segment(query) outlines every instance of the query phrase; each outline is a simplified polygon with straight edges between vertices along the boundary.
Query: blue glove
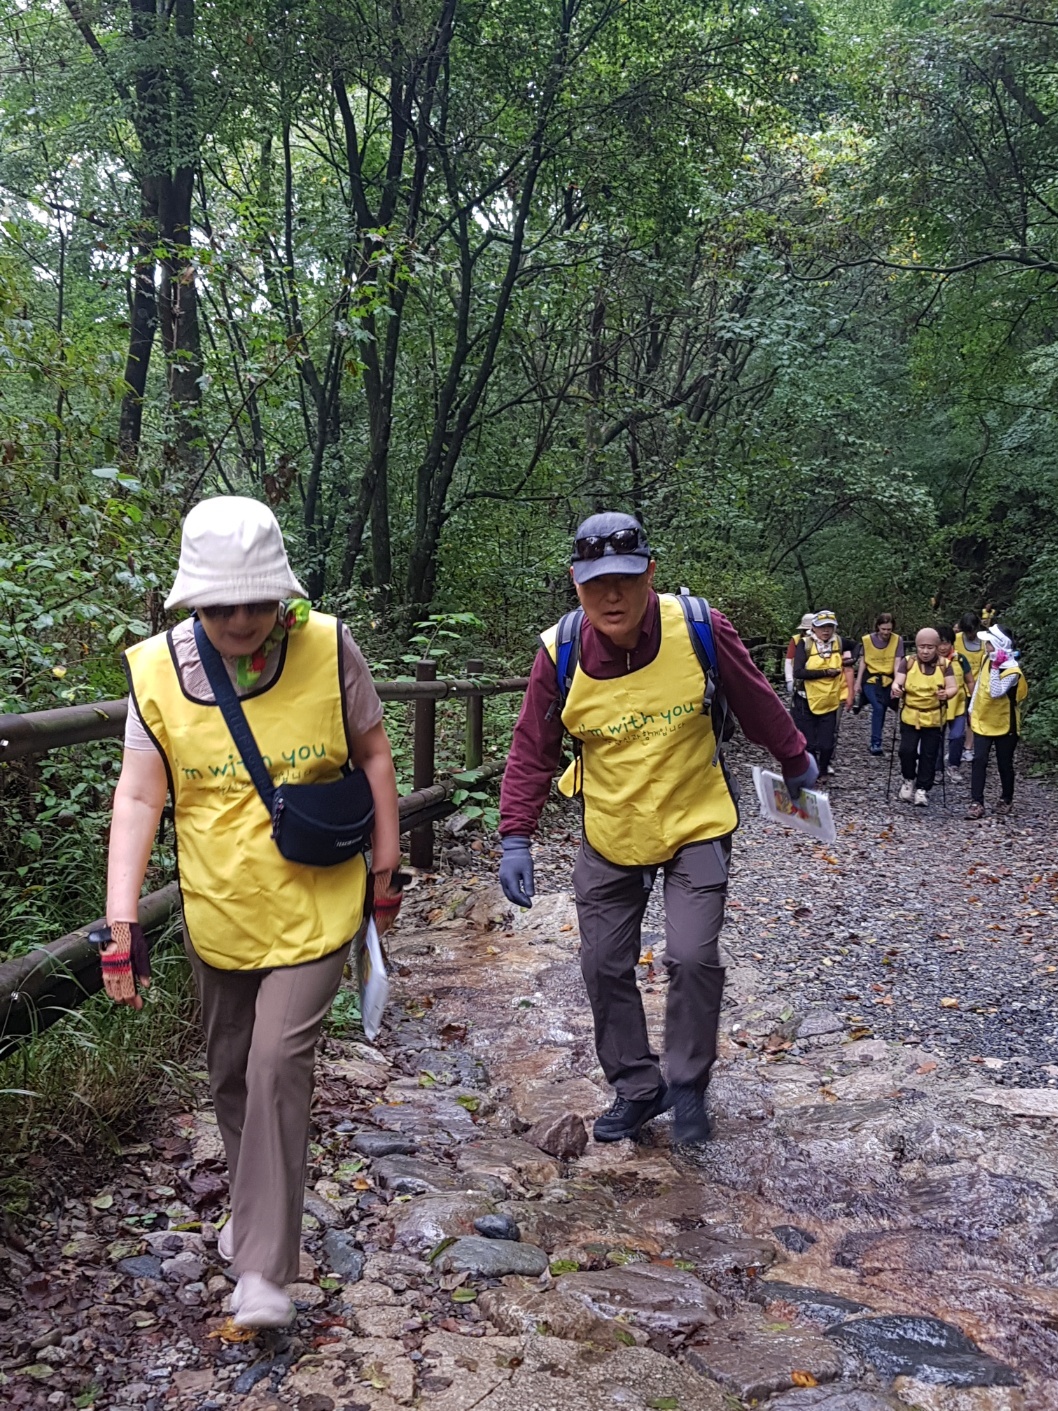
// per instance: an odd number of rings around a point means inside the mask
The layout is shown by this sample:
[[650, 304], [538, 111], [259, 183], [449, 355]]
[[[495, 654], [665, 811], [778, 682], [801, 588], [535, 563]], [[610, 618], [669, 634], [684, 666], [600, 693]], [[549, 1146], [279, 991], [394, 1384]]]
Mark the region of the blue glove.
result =
[[786, 777], [784, 781], [790, 794], [791, 799], [796, 799], [802, 790], [812, 788], [819, 778], [819, 770], [815, 758], [809, 753], [809, 768], [798, 776]]
[[529, 837], [509, 835], [501, 838], [503, 856], [499, 870], [500, 885], [507, 900], [520, 907], [529, 908], [532, 904], [531, 898], [535, 895], [533, 861]]

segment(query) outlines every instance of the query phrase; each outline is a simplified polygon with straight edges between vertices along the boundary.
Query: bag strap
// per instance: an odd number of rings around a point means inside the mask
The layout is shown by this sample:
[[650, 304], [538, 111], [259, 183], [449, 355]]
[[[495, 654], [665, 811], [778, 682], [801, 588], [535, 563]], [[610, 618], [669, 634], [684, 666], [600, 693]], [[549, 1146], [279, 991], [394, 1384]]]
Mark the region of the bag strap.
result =
[[237, 750], [267, 810], [271, 815], [276, 789], [245, 716], [244, 710], [225, 668], [221, 657], [206, 635], [200, 621], [196, 618], [194, 622], [194, 634], [201, 661], [218, 707], [221, 711]]
[[684, 614], [694, 651], [705, 676], [705, 689], [703, 699], [703, 710], [711, 714], [716, 744], [713, 761], [715, 766], [719, 758], [729, 713], [727, 700], [721, 686], [719, 662], [712, 625], [711, 610], [707, 599], [692, 595], [682, 587], [677, 597]]
[[563, 615], [556, 629], [555, 648], [559, 714], [564, 708], [580, 656], [581, 634], [584, 612], [583, 608], [577, 608]]

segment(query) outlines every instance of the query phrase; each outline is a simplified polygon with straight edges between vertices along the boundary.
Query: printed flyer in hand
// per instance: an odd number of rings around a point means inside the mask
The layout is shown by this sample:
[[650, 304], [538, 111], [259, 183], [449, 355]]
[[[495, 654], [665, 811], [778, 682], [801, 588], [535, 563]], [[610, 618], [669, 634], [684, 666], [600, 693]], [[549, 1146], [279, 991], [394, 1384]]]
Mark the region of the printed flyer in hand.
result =
[[753, 771], [754, 784], [760, 804], [762, 816], [807, 834], [825, 843], [835, 842], [836, 832], [829, 799], [826, 793], [813, 790], [802, 790], [796, 799], [792, 799], [781, 775], [754, 766]]

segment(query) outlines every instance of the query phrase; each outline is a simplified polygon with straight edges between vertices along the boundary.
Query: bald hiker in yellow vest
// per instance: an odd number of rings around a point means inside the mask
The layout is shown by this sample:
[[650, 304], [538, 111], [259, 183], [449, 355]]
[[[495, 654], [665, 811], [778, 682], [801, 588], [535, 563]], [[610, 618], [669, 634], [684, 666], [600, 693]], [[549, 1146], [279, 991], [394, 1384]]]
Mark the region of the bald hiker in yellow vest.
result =
[[[814, 782], [818, 772], [801, 735], [729, 622], [701, 599], [654, 592], [655, 565], [642, 524], [628, 514], [609, 512], [592, 515], [576, 530], [571, 572], [581, 606], [543, 634], [514, 734], [501, 793], [501, 888], [512, 903], [529, 907], [535, 891], [531, 840], [561, 761], [564, 736], [573, 737], [574, 758], [558, 787], [580, 801], [583, 833], [573, 877], [581, 943], [580, 964], [593, 1013], [598, 1060], [617, 1098], [593, 1126], [597, 1142], [636, 1138], [646, 1122], [673, 1106], [676, 1143], [704, 1142], [710, 1134], [704, 1094], [713, 1063], [724, 978], [718, 947], [725, 905], [731, 842], [739, 818], [720, 749], [728, 704], [749, 740], [772, 751], [794, 796]], [[651, 1047], [636, 978], [646, 902], [659, 872], [664, 877], [667, 1084]]]
[[975, 821], [984, 815], [984, 795], [989, 754], [994, 746], [1001, 787], [1001, 797], [994, 810], [999, 817], [1012, 812], [1015, 783], [1014, 758], [1022, 727], [1022, 709], [1029, 688], [1009, 634], [999, 625], [995, 624], [980, 634], [985, 650], [984, 663], [972, 695], [969, 710], [976, 739], [971, 776], [971, 802], [967, 817]]
[[[365, 661], [341, 620], [312, 611], [289, 565], [279, 526], [269, 508], [251, 499], [225, 496], [198, 503], [184, 521], [178, 575], [165, 609], [191, 608], [196, 616], [127, 650], [130, 701], [122, 768], [115, 794], [109, 853], [107, 927], [90, 937], [100, 948], [105, 988], [113, 1000], [141, 1009], [138, 985], [149, 977], [146, 942], [137, 920], [139, 897], [167, 793], [173, 802], [185, 944], [200, 1000], [211, 1090], [229, 1167], [232, 1214], [220, 1235], [219, 1252], [239, 1277], [229, 1305], [236, 1324], [249, 1328], [285, 1327], [296, 1313], [282, 1286], [298, 1278], [315, 1046], [364, 915], [369, 878], [364, 848], [370, 847], [375, 912], [384, 930], [400, 899], [390, 876], [399, 863], [399, 822], [394, 770], [380, 704]], [[236, 743], [239, 714], [250, 734]], [[323, 827], [303, 810], [327, 812]], [[275, 794], [270, 815], [263, 788]]]
[[925, 808], [934, 783], [949, 699], [956, 697], [957, 685], [952, 666], [940, 656], [940, 636], [934, 628], [924, 628], [915, 635], [915, 656], [898, 661], [892, 692], [893, 698], [901, 702], [899, 754], [902, 778], [899, 799]]

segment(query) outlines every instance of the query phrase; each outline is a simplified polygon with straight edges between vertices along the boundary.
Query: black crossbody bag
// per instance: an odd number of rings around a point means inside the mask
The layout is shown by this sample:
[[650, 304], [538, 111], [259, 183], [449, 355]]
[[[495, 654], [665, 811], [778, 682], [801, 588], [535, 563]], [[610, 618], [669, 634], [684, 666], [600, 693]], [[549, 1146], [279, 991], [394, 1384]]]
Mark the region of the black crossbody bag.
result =
[[362, 769], [344, 766], [341, 779], [325, 784], [274, 784], [261, 755], [223, 661], [196, 618], [194, 629], [196, 642], [206, 675], [240, 756], [272, 820], [272, 836], [282, 856], [291, 862], [318, 867], [338, 865], [367, 850], [374, 821], [374, 803], [369, 782]]

